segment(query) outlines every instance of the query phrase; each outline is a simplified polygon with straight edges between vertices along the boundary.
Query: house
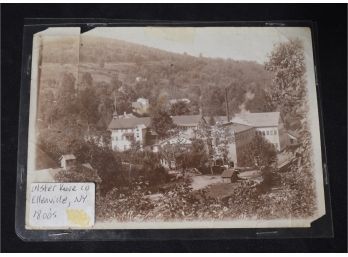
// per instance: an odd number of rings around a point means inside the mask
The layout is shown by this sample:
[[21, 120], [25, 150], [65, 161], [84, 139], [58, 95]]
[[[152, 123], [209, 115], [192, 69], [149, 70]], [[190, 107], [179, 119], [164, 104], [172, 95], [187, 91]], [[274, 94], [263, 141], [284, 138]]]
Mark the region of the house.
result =
[[231, 122], [222, 125], [222, 129], [224, 130], [223, 136], [219, 138], [214, 139], [213, 145], [218, 146], [222, 140], [227, 150], [227, 158], [229, 162], [232, 162], [234, 166], [238, 166], [238, 162], [239, 162], [243, 155], [247, 145], [252, 141], [255, 134], [255, 128], [247, 125]]
[[141, 115], [147, 114], [149, 111], [149, 106], [150, 108], [149, 101], [149, 100], [145, 98], [138, 98], [137, 101], [133, 102], [132, 104], [133, 112], [137, 113]]
[[108, 128], [111, 132], [111, 146], [113, 150], [118, 151], [123, 151], [127, 150], [131, 148], [132, 143], [138, 142], [142, 147], [145, 143], [145, 137], [147, 129], [150, 125], [151, 121], [150, 117], [141, 117], [143, 118], [135, 117], [128, 117], [124, 118], [114, 117], [109, 124]]
[[297, 132], [295, 131], [288, 130], [287, 133], [288, 137], [288, 141], [289, 145], [297, 145], [298, 143], [298, 137], [299, 137]]
[[69, 168], [74, 167], [76, 164], [76, 157], [72, 154], [65, 154], [67, 155], [62, 155], [59, 160], [61, 165], [61, 168], [65, 169], [65, 170]]
[[[109, 125], [107, 129], [111, 131], [111, 141], [112, 149], [116, 151], [123, 151], [127, 150], [131, 148], [132, 143], [138, 143], [142, 149], [143, 148], [150, 143], [145, 141], [147, 141], [147, 135], [155, 135], [156, 133], [150, 129], [151, 119], [150, 117], [124, 117], [114, 116]], [[193, 136], [199, 127], [201, 122], [204, 122], [204, 118], [200, 115], [183, 115], [181, 116], [172, 116], [173, 123], [177, 126], [178, 129]], [[151, 145], [156, 145], [156, 140], [152, 140]], [[154, 148], [158, 150], [158, 146]]]

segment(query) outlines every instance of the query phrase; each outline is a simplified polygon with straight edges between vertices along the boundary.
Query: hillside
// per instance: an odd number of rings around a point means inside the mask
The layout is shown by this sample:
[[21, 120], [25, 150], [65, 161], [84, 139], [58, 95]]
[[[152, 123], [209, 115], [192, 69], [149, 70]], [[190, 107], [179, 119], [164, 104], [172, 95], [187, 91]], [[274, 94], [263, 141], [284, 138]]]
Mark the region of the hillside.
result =
[[[227, 87], [230, 104], [231, 113], [236, 113], [240, 111], [240, 107], [249, 107], [254, 109], [250, 111], [262, 111], [263, 90], [271, 83], [271, 75], [257, 62], [228, 60], [214, 58], [196, 57], [185, 54], [178, 54], [118, 40], [86, 36], [82, 36], [81, 40], [79, 73], [91, 73], [94, 86], [102, 85], [114, 88], [122, 85], [134, 93], [131, 100], [141, 97], [149, 98], [152, 103], [160, 96], [165, 96], [169, 99], [182, 98], [189, 98], [193, 105], [198, 105], [193, 110], [198, 111], [199, 104], [203, 106], [203, 110], [206, 115], [221, 115], [225, 113], [225, 87]], [[252, 97], [246, 98], [247, 91]], [[246, 101], [254, 102], [247, 105]]]
[[[205, 116], [225, 115], [225, 87], [228, 94], [230, 115], [244, 111], [266, 111], [264, 89], [271, 85], [271, 74], [265, 70], [263, 66], [255, 62], [216, 58], [196, 57], [185, 54], [179, 54], [114, 39], [102, 38], [81, 35], [80, 42], [79, 61], [77, 65], [70, 65], [73, 56], [67, 57], [72, 54], [69, 46], [69, 41], [56, 43], [50, 42], [44, 47], [46, 55], [43, 61], [44, 71], [42, 75], [40, 95], [45, 95], [46, 100], [41, 102], [39, 117], [52, 123], [59, 120], [59, 112], [66, 119], [62, 106], [70, 106], [73, 99], [71, 98], [72, 90], [77, 89], [76, 98], [82, 97], [80, 92], [86, 88], [92, 88], [93, 106], [97, 106], [95, 117], [88, 122], [89, 126], [96, 127], [102, 130], [106, 129], [113, 112], [114, 94], [116, 94], [118, 113], [132, 112], [131, 103], [141, 96], [150, 100], [150, 105], [156, 105], [159, 100], [168, 103], [169, 99], [186, 98], [190, 100], [189, 112], [186, 114], [199, 114], [200, 107]], [[56, 108], [52, 105], [52, 98], [66, 95], [70, 91], [69, 102], [64, 102]], [[69, 114], [77, 115], [74, 119], [83, 120], [82, 114], [84, 110], [74, 112], [78, 107], [70, 107]], [[76, 47], [76, 40], [71, 40], [72, 48]], [[68, 60], [69, 65], [63, 61]], [[63, 57], [59, 58], [59, 52]], [[56, 109], [59, 109], [58, 115]]]

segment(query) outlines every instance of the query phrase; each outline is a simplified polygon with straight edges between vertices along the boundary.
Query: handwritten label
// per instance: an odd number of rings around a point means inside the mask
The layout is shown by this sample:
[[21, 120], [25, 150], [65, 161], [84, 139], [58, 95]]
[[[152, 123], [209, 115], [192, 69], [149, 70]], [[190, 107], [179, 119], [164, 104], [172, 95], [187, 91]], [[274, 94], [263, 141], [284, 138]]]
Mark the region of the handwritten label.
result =
[[60, 228], [75, 227], [79, 228], [90, 227], [94, 225], [95, 215], [95, 183], [31, 183], [30, 200], [30, 213], [29, 222], [32, 227], [38, 227], [43, 228], [47, 227], [54, 228]]

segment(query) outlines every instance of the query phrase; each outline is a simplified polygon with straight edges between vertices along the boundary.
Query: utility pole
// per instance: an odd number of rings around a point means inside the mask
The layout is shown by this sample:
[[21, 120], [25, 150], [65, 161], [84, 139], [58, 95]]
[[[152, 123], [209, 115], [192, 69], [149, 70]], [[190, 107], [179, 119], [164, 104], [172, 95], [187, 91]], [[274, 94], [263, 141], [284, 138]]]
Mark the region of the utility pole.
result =
[[226, 86], [225, 89], [225, 95], [226, 109], [227, 122], [230, 122], [229, 110], [228, 99], [228, 90]]

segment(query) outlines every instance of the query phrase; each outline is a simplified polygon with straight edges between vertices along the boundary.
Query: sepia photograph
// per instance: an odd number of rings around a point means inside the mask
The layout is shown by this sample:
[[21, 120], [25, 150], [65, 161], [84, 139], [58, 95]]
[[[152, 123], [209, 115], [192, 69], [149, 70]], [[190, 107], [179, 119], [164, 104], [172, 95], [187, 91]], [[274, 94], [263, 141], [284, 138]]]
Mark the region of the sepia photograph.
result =
[[34, 35], [32, 52], [28, 147], [26, 214], [26, 229], [86, 228], [91, 229], [146, 229], [310, 227], [311, 223], [325, 214], [322, 156], [318, 104], [311, 30], [307, 27], [98, 27], [82, 33], [79, 27], [50, 27]]

